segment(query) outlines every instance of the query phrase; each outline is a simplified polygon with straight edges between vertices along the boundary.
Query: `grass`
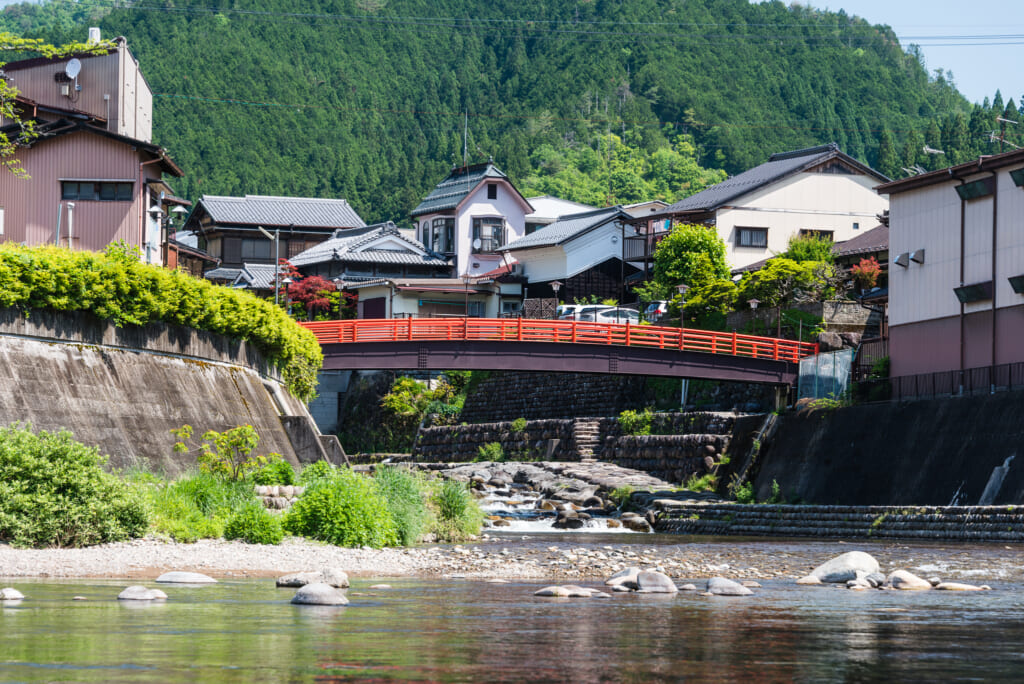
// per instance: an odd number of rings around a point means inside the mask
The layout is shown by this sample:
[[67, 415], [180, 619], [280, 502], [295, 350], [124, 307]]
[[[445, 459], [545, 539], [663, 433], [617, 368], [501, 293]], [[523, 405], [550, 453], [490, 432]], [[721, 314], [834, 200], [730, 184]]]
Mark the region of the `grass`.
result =
[[395, 525], [399, 541], [403, 545], [412, 545], [419, 541], [430, 525], [430, 514], [427, 507], [425, 497], [426, 488], [422, 478], [404, 469], [388, 466], [379, 468], [375, 472], [374, 479], [379, 490], [386, 500]]
[[435, 490], [430, 498], [430, 504], [435, 516], [434, 531], [439, 541], [459, 541], [479, 534], [484, 516], [465, 483], [452, 480], [444, 480]]

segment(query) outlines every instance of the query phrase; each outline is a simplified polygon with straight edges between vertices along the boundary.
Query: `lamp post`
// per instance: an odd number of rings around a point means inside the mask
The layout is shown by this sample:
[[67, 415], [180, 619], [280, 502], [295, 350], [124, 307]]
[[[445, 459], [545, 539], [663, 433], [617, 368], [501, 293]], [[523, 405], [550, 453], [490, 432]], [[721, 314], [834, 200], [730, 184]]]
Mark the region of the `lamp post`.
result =
[[[557, 319], [558, 305], [559, 307], [558, 293], [563, 283], [557, 280], [551, 282], [550, 286], [554, 294], [554, 298], [556, 299], [556, 309], [555, 316]], [[574, 313], [574, 320], [575, 318], [575, 311]]]
[[465, 297], [464, 304], [464, 317], [468, 319], [469, 315], [468, 302], [468, 286], [471, 280], [471, 276], [468, 271], [461, 276], [461, 278], [464, 284]]
[[[685, 299], [687, 291], [691, 288], [687, 285], [681, 282], [676, 288], [680, 296], [680, 349], [685, 350]], [[681, 383], [681, 411], [685, 411], [688, 391], [688, 378], [682, 378]]]
[[279, 230], [276, 229], [273, 234], [266, 230], [261, 226], [257, 226], [260, 233], [266, 238], [274, 242], [275, 250], [274, 264], [275, 268], [274, 274], [275, 306], [279, 305], [279, 279], [280, 275], [279, 254]]
[[290, 308], [290, 296], [288, 292], [288, 286], [294, 282], [294, 280], [287, 276], [281, 280], [281, 285], [284, 286], [286, 294], [286, 311], [289, 316], [291, 315]]

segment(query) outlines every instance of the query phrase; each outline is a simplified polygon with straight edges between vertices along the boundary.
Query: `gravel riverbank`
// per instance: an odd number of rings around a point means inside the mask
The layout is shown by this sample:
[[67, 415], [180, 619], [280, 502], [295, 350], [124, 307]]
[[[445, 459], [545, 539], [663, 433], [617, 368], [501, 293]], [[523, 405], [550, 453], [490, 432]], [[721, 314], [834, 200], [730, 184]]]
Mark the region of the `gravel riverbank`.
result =
[[691, 541], [678, 537], [670, 542], [661, 535], [637, 535], [610, 540], [593, 535], [510, 537], [492, 536], [474, 544], [375, 550], [341, 548], [289, 537], [280, 546], [262, 546], [222, 540], [202, 540], [194, 544], [180, 544], [150, 538], [81, 549], [17, 549], [0, 544], [0, 578], [83, 578], [94, 577], [151, 579], [168, 570], [192, 570], [219, 578], [268, 577], [332, 566], [357, 577], [402, 577], [490, 579], [600, 580], [627, 566], [658, 567], [671, 576], [690, 580], [722, 575], [737, 579], [794, 579], [804, 576], [811, 568], [844, 551], [858, 549], [869, 551], [886, 569], [907, 568], [963, 579], [1023, 581], [1024, 571], [1019, 561], [1020, 547], [1001, 546], [874, 544], [808, 541], [726, 540]]

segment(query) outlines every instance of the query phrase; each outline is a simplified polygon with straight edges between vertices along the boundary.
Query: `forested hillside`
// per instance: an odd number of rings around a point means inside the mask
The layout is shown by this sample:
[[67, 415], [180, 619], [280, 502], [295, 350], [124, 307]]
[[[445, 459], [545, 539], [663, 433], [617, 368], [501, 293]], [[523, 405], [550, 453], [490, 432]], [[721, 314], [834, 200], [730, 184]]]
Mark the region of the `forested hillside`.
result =
[[978, 116], [943, 75], [929, 76], [918, 57], [901, 49], [892, 31], [849, 16], [771, 2], [753, 4], [743, 0], [311, 0], [299, 8], [283, 0], [193, 0], [121, 2], [65, 1], [7, 7], [0, 16], [0, 28], [57, 42], [84, 38], [88, 25], [100, 25], [105, 37], [125, 35], [154, 92], [156, 137], [189, 174], [176, 185], [181, 195], [257, 193], [347, 197], [366, 220], [401, 219], [464, 154], [464, 133], [470, 162], [492, 157], [527, 194], [546, 192], [595, 204], [661, 198], [671, 201], [765, 160], [767, 154], [835, 140], [853, 156], [899, 176], [901, 165], [940, 163], [916, 153], [922, 145], [962, 144], [964, 155], [995, 150], [987, 140], [995, 109]]

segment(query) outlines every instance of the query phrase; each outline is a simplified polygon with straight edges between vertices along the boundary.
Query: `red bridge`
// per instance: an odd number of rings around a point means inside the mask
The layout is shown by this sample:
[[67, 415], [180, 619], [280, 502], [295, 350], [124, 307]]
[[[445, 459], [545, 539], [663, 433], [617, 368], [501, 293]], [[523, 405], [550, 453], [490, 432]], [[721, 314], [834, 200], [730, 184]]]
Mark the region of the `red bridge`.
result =
[[553, 320], [465, 318], [408, 318], [400, 319], [370, 319], [301, 323], [315, 334], [323, 349], [325, 370], [504, 370], [641, 375], [723, 380], [790, 385], [795, 380], [798, 359], [817, 353], [818, 345], [774, 338], [705, 330]]

